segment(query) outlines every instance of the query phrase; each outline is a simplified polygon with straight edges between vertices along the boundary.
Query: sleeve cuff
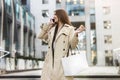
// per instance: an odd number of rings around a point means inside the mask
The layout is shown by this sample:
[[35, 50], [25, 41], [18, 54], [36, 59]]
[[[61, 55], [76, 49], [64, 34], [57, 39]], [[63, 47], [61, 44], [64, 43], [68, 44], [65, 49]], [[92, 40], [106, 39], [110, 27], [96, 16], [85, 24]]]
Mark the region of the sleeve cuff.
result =
[[47, 31], [49, 29], [49, 25], [47, 24], [43, 24], [41, 28], [42, 30]]

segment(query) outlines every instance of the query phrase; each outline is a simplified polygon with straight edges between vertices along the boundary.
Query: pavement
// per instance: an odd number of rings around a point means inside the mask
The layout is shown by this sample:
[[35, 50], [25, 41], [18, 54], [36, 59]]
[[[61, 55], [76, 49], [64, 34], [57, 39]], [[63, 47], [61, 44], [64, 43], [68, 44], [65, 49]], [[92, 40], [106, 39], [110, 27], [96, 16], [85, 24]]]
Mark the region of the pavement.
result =
[[[83, 71], [82, 71], [79, 73], [75, 75], [72, 75], [76, 78], [120, 78], [120, 74], [118, 74], [118, 67], [106, 67], [99, 66], [95, 67], [90, 67], [86, 69]], [[32, 71], [28, 71], [22, 72], [17, 72], [6, 74], [2, 74], [0, 77], [0, 78], [5, 77], [19, 77], [17, 78], [21, 77], [25, 77], [30, 78], [31, 77], [40, 78], [40, 77], [42, 70], [36, 70]]]
[[120, 74], [118, 74], [118, 72], [119, 68], [117, 67], [104, 67], [100, 66], [96, 66], [94, 67], [90, 67], [86, 69], [85, 70], [80, 72], [78, 75], [116, 75], [120, 75]]
[[119, 68], [117, 67], [112, 67], [114, 66], [110, 67], [104, 67], [100, 66], [96, 66], [94, 67], [90, 67], [86, 69], [83, 71], [82, 71], [79, 73], [73, 76], [78, 78], [81, 77], [85, 78], [83, 77], [92, 78], [114, 78], [112, 77], [116, 78], [120, 78], [120, 74], [118, 74], [118, 72]]

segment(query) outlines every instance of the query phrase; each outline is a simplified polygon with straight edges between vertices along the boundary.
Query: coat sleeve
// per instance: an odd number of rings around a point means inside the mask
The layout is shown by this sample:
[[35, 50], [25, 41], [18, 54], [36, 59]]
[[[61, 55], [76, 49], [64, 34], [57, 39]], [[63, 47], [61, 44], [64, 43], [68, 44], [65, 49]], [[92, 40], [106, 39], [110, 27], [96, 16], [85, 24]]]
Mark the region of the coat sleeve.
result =
[[41, 30], [38, 36], [38, 38], [43, 40], [43, 41], [47, 42], [48, 38], [48, 34], [49, 26], [48, 24], [42, 24], [41, 28], [40, 26]]
[[71, 40], [69, 40], [71, 48], [74, 49], [75, 49], [77, 45], [79, 40], [78, 41], [78, 37], [75, 33], [74, 27], [72, 27], [70, 31], [70, 36], [69, 34], [70, 38], [69, 39]]

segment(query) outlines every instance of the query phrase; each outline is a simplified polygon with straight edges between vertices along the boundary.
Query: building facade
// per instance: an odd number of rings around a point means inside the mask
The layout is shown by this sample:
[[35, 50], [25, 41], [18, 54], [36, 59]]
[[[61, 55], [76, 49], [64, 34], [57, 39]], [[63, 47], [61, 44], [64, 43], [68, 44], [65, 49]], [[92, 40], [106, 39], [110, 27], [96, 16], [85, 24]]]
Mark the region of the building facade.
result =
[[[36, 59], [35, 54], [35, 40], [36, 36], [35, 27], [35, 18], [31, 13], [29, 9], [28, 9], [29, 7], [28, 6], [26, 10], [25, 4], [23, 4], [22, 0], [1, 0], [0, 3], [0, 47], [4, 50], [10, 52], [10, 54], [2, 58], [0, 58], [0, 66], [3, 65], [5, 65], [0, 68], [2, 70], [4, 67], [4, 70], [21, 70], [30, 69], [39, 68], [37, 67], [36, 67], [38, 63], [38, 59]], [[0, 54], [1, 56], [7, 53], [4, 53], [0, 52], [2, 54]], [[27, 0], [23, 0], [25, 1]], [[22, 67], [21, 65], [22, 63]]]
[[[50, 1], [52, 0], [30, 0], [30, 7], [31, 5], [30, 9], [33, 15], [34, 13], [35, 17], [36, 22], [35, 20], [36, 28], [35, 30], [37, 35], [38, 37], [38, 35], [40, 31], [40, 27], [42, 24], [43, 23], [47, 23], [50, 19], [51, 18], [52, 18], [53, 13], [54, 15], [54, 11], [56, 8], [56, 1], [54, 0]], [[48, 48], [46, 43], [42, 42], [40, 39], [36, 38], [36, 42], [35, 40], [36, 44], [36, 57], [44, 59], [45, 55], [47, 52], [47, 48]]]
[[[97, 53], [99, 57], [98, 56], [99, 65], [102, 65], [100, 64], [104, 65], [109, 66], [113, 65], [113, 61], [112, 63], [114, 53], [113, 50], [114, 49], [119, 48], [120, 38], [118, 37], [120, 33], [119, 30], [120, 26], [119, 28], [120, 24], [119, 22], [120, 16], [120, 11], [118, 11], [119, 5], [120, 5], [119, 1], [115, 0], [116, 1], [108, 0], [100, 1], [102, 0], [97, 0], [95, 1], [96, 15], [96, 29], [97, 35], [96, 33], [97, 37]], [[101, 61], [102, 60], [104, 61]]]

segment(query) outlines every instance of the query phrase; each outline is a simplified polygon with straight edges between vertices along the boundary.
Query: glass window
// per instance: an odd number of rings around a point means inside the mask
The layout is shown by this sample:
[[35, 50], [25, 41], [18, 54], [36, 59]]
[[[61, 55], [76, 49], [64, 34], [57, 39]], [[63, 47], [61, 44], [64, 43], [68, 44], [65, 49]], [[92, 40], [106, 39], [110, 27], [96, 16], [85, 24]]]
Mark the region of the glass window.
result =
[[19, 19], [20, 13], [20, 5], [18, 4], [16, 4], [16, 18]]
[[27, 0], [21, 0], [22, 5], [26, 5], [27, 4]]
[[105, 35], [104, 38], [104, 42], [107, 43], [112, 43], [112, 36], [110, 35]]
[[86, 33], [84, 32], [83, 32], [79, 34], [78, 37], [79, 41], [78, 46], [78, 48], [82, 51], [86, 50], [86, 35], [85, 37]]
[[95, 8], [90, 8], [90, 13], [91, 15], [95, 15]]
[[26, 23], [26, 12], [24, 8], [22, 8], [22, 16], [24, 23], [25, 25]]
[[31, 28], [31, 15], [32, 14], [28, 13], [28, 23], [30, 30]]
[[105, 50], [105, 65], [108, 66], [113, 66], [113, 59], [112, 50]]
[[11, 0], [5, 0], [5, 7], [8, 13], [11, 15]]
[[17, 38], [16, 42], [15, 47], [17, 51], [20, 49], [20, 29], [17, 28], [16, 31], [17, 29], [16, 37], [17, 35], [16, 39]]
[[93, 23], [95, 22], [95, 16], [96, 15], [92, 14], [90, 16], [90, 22]]
[[23, 41], [24, 39], [23, 44], [24, 42], [23, 47], [23, 51], [24, 55], [27, 55], [27, 45], [26, 47], [27, 41], [27, 33], [24, 32], [23, 37]]
[[34, 24], [34, 19], [32, 15], [31, 17], [31, 30], [33, 30]]
[[110, 14], [110, 7], [103, 7], [103, 12], [105, 15]]
[[104, 29], [111, 29], [111, 21], [104, 21]]
[[42, 4], [48, 4], [48, 0], [42, 0]]
[[61, 0], [56, 0], [56, 8], [58, 8], [58, 9], [62, 7], [61, 2]]
[[56, 0], [56, 2], [57, 4], [61, 3], [61, 0]]
[[49, 11], [47, 10], [42, 10], [42, 16], [45, 17], [49, 17]]
[[84, 8], [85, 4], [84, 6], [84, 0], [66, 0], [66, 7], [67, 13], [71, 16], [78, 16], [85, 15], [85, 6]]
[[5, 4], [6, 2], [9, 7], [11, 3], [11, 0], [5, 0]]
[[96, 32], [95, 27], [92, 27], [96, 24], [92, 25], [94, 24], [91, 24], [91, 41], [90, 39], [91, 43], [91, 56], [92, 64], [95, 66], [97, 63], [97, 50], [96, 37]]

